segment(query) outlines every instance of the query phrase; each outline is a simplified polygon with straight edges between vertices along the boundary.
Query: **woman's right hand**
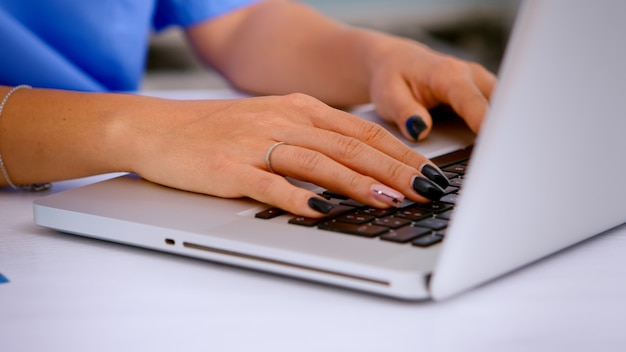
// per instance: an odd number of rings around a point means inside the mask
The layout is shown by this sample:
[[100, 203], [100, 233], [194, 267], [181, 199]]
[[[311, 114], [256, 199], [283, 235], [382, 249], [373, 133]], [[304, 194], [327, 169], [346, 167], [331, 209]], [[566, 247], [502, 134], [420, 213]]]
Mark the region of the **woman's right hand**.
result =
[[[331, 205], [314, 192], [296, 186], [287, 181], [284, 176], [309, 182], [375, 207], [397, 206], [405, 197], [422, 203], [440, 197], [448, 180], [426, 158], [405, 145], [380, 126], [328, 106], [304, 94], [264, 97], [216, 101], [179, 101], [150, 99], [152, 114], [141, 113], [125, 119], [115, 129], [126, 142], [119, 143], [123, 148], [118, 151], [126, 168], [153, 182], [180, 189], [222, 197], [230, 198], [247, 196], [298, 215], [309, 217], [320, 217], [330, 210]], [[274, 148], [270, 156], [272, 173], [266, 165], [266, 154], [277, 142], [285, 142]]]

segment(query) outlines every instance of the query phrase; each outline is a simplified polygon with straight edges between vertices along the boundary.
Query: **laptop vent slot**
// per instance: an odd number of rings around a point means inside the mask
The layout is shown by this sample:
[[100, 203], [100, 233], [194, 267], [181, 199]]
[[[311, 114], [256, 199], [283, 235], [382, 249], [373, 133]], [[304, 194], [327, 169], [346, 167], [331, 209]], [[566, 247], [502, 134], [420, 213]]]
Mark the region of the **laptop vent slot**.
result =
[[232, 251], [209, 247], [208, 246], [196, 244], [188, 242], [183, 242], [183, 246], [187, 248], [205, 251], [218, 254], [236, 257], [244, 259], [257, 261], [281, 266], [310, 271], [323, 274], [336, 276], [349, 279], [385, 286], [391, 286], [388, 281], [373, 279], [365, 277], [354, 275], [323, 269], [297, 264], [251, 255]]

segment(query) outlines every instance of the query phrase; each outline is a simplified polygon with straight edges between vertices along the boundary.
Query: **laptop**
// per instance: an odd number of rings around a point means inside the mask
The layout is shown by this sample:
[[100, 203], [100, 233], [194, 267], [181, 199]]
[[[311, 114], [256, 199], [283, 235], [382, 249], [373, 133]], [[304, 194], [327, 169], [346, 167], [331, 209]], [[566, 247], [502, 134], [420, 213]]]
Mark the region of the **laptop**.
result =
[[[346, 211], [314, 224], [297, 224], [306, 221], [250, 199], [223, 199], [171, 189], [128, 175], [42, 197], [34, 202], [35, 223], [58, 231], [214, 261], [407, 300], [442, 300], [476, 287], [626, 222], [626, 187], [620, 179], [626, 172], [623, 156], [626, 149], [626, 111], [626, 40], [625, 2], [620, 0], [582, 1], [556, 0], [529, 0], [521, 6], [499, 76], [500, 80], [484, 125], [475, 141], [457, 127], [444, 143], [449, 149], [474, 144], [470, 149], [448, 150], [436, 141], [446, 136], [434, 133], [426, 143], [428, 153], [461, 188], [451, 192], [445, 201], [427, 205], [406, 204], [405, 213], [388, 216], [335, 194], [326, 194]], [[433, 227], [414, 237], [396, 225], [406, 221], [411, 230]], [[365, 118], [375, 119], [373, 111], [356, 111]], [[424, 152], [424, 143], [415, 148]], [[432, 154], [450, 152], [441, 157]]]

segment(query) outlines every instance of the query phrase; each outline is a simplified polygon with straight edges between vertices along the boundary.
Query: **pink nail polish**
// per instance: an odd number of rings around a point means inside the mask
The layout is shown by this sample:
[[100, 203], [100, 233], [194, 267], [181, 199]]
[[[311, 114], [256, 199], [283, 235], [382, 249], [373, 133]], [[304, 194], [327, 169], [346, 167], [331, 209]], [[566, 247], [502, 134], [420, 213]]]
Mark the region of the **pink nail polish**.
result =
[[399, 207], [405, 198], [403, 194], [386, 186], [377, 184], [371, 186], [371, 192], [377, 199], [382, 201], [392, 206]]

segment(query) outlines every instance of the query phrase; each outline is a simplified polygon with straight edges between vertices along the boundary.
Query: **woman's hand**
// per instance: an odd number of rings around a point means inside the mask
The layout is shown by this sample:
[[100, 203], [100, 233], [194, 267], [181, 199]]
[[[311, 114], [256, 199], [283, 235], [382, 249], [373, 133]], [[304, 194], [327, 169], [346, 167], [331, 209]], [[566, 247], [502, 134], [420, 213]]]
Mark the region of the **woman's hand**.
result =
[[440, 105], [449, 105], [465, 120], [473, 131], [477, 132], [488, 108], [488, 102], [496, 82], [495, 76], [478, 64], [464, 61], [438, 53], [414, 41], [380, 32], [350, 27], [334, 21], [299, 2], [276, 0], [261, 2], [217, 19], [189, 28], [187, 33], [200, 58], [226, 76], [236, 88], [259, 95], [283, 95], [294, 92], [301, 92], [313, 96], [330, 105], [344, 107], [373, 102], [382, 117], [397, 124], [408, 140], [415, 141], [425, 138], [432, 127], [432, 119], [427, 110]]
[[397, 124], [403, 133], [409, 140], [416, 141], [425, 138], [432, 128], [432, 118], [427, 110], [440, 105], [449, 105], [462, 117], [474, 132], [478, 132], [488, 108], [489, 101], [496, 82], [496, 77], [479, 64], [464, 61], [435, 52], [416, 42], [380, 35], [379, 46], [372, 46], [370, 95], [380, 115], [384, 118]]
[[[339, 110], [334, 109], [306, 95], [293, 94], [285, 96], [264, 97], [215, 102], [191, 102], [163, 100], [152, 110], [160, 112], [144, 121], [134, 121], [129, 128], [118, 129], [127, 134], [124, 138], [133, 138], [133, 152], [125, 153], [132, 170], [148, 180], [176, 188], [223, 197], [238, 197], [247, 196], [302, 216], [319, 217], [330, 210], [330, 205], [313, 192], [292, 185], [283, 176], [311, 182], [335, 192], [347, 195], [358, 201], [377, 207], [397, 206], [405, 197], [422, 202], [440, 197], [447, 184], [446, 178], [422, 156], [406, 146], [381, 127]], [[266, 160], [268, 150], [279, 142], [285, 142], [274, 148], [269, 158], [272, 172], [267, 167]]]
[[[28, 184], [82, 177], [102, 173], [121, 171], [134, 172], [148, 180], [174, 188], [228, 198], [247, 196], [302, 216], [319, 217], [328, 212], [332, 206], [314, 192], [291, 185], [284, 176], [311, 182], [374, 207], [398, 206], [405, 197], [420, 202], [441, 197], [448, 181], [428, 160], [405, 145], [380, 126], [333, 108], [307, 95], [299, 94], [231, 100], [208, 100], [182, 101], [123, 94], [95, 94], [42, 89], [30, 89], [17, 91], [3, 110], [1, 145], [4, 164], [15, 184]], [[10, 87], [0, 87], [0, 94], [8, 92]]]

